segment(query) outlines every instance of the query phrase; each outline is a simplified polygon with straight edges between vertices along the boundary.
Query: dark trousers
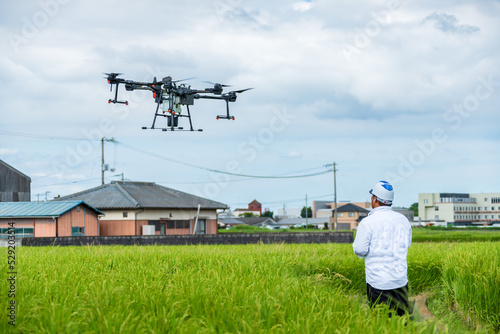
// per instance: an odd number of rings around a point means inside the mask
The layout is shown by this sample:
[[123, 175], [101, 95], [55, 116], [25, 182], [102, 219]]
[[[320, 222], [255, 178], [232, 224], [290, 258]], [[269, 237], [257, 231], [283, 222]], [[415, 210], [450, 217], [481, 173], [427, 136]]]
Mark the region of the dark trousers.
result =
[[[372, 307], [378, 304], [387, 304], [392, 309], [396, 311], [397, 315], [401, 316], [409, 311], [408, 298], [408, 284], [405, 286], [400, 288], [389, 290], [381, 290], [374, 288], [369, 284], [367, 282], [367, 294], [370, 307]], [[392, 312], [388, 315], [391, 316]]]

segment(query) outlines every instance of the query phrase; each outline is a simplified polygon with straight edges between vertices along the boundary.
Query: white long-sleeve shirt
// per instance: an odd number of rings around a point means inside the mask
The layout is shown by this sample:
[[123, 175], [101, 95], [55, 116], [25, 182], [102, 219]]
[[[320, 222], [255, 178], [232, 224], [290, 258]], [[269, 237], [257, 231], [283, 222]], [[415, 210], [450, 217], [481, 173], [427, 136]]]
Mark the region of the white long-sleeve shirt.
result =
[[371, 211], [359, 224], [353, 246], [354, 253], [361, 258], [365, 258], [365, 264], [366, 282], [376, 289], [383, 290], [387, 290], [396, 289], [404, 286], [408, 283], [407, 274], [407, 255], [408, 249], [411, 244], [412, 234], [410, 223], [405, 216], [392, 210], [392, 208], [387, 206], [379, 206]]

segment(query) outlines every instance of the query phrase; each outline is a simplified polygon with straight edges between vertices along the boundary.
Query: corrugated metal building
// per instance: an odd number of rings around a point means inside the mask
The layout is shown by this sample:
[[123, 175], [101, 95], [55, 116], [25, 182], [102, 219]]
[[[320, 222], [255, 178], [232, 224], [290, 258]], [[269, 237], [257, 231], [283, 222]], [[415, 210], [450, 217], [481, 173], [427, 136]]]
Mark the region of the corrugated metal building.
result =
[[31, 179], [27, 176], [11, 166], [4, 162], [5, 161], [0, 160], [0, 202], [22, 202], [31, 201]]
[[[55, 200], [82, 200], [105, 213], [105, 217], [100, 220], [100, 236], [109, 236], [143, 235], [143, 226], [154, 225], [154, 231], [156, 235], [170, 235], [193, 234], [196, 222], [196, 234], [217, 234], [217, 210], [229, 208], [226, 204], [221, 203], [148, 182], [112, 181], [111, 183], [70, 195], [54, 199]], [[198, 204], [201, 206], [197, 223], [196, 221]]]
[[8, 238], [8, 229], [12, 226], [15, 230], [16, 238], [29, 237], [54, 237], [77, 236], [99, 236], [99, 215], [103, 215], [103, 213], [82, 201], [62, 201], [60, 202], [4, 202], [0, 203], [0, 238]]

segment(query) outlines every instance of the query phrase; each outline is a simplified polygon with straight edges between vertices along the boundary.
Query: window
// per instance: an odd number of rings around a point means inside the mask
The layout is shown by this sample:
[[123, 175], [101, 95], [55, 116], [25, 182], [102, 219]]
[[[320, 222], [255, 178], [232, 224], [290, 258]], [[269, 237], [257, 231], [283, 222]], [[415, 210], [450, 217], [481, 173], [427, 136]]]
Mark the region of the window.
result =
[[349, 212], [348, 215], [350, 217], [354, 217], [354, 212]]
[[85, 228], [83, 227], [72, 227], [72, 236], [85, 236]]
[[438, 221], [439, 219], [439, 215], [435, 215], [435, 220]]
[[491, 215], [493, 216], [490, 218], [495, 219], [495, 215]]
[[485, 211], [488, 211], [488, 207], [485, 207]]
[[493, 208], [490, 210], [495, 211], [495, 207], [491, 207]]
[[190, 221], [188, 220], [169, 220], [166, 222], [167, 228], [168, 229], [189, 229], [190, 227]]
[[488, 200], [488, 198], [485, 198], [484, 201], [487, 202]]
[[489, 217], [489, 215], [485, 215], [485, 219], [488, 219]]
[[343, 217], [343, 213], [338, 213], [338, 217]]
[[124, 218], [128, 217], [128, 212], [123, 212], [123, 216]]
[[435, 206], [435, 211], [439, 211], [439, 206]]
[[[15, 228], [14, 230], [15, 236], [16, 238], [33, 237], [34, 237], [34, 228]], [[0, 239], [8, 239], [8, 237], [13, 234], [8, 233], [9, 229], [10, 228], [0, 228]]]

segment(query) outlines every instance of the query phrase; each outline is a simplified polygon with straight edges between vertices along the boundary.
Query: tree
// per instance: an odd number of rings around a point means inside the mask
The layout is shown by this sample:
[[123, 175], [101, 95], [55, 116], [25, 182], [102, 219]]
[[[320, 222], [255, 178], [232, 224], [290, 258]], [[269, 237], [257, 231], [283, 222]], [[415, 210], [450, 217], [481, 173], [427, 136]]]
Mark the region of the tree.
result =
[[262, 217], [266, 217], [273, 218], [273, 211], [266, 211], [262, 213], [261, 216]]
[[[311, 207], [307, 207], [307, 218], [312, 218], [312, 211]], [[306, 207], [304, 206], [301, 211], [301, 216], [302, 218], [306, 218]]]
[[409, 210], [415, 211], [414, 212], [414, 216], [417, 217], [418, 217], [418, 202], [416, 202], [412, 204], [409, 208]]
[[245, 213], [239, 214], [239, 217], [249, 218], [254, 217], [254, 214], [251, 212], [243, 212]]

